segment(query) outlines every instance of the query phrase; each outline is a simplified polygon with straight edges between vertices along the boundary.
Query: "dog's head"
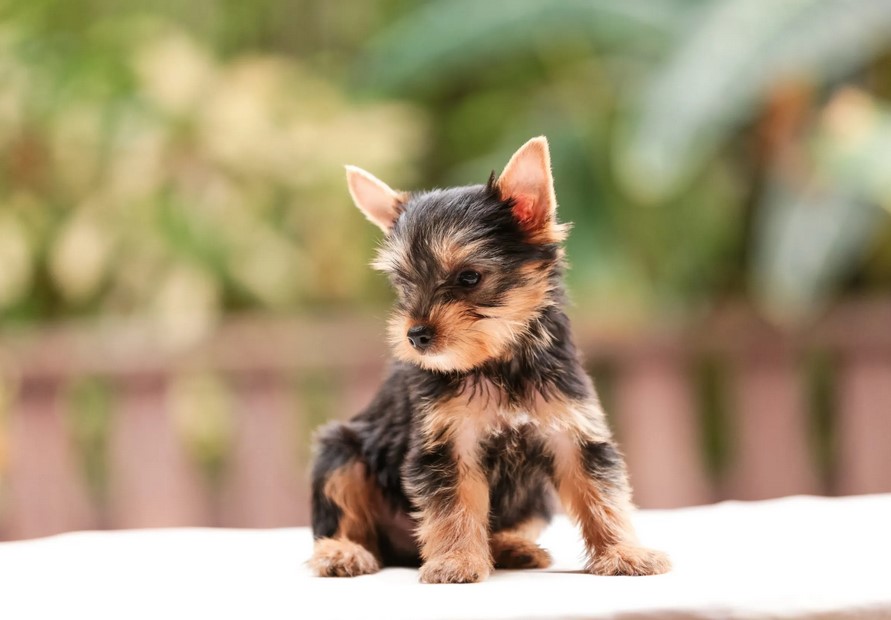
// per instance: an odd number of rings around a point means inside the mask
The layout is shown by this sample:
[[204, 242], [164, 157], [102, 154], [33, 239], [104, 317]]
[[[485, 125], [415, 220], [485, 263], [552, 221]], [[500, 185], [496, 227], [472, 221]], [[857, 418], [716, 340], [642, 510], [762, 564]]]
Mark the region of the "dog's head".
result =
[[372, 266], [388, 274], [398, 297], [388, 329], [396, 357], [435, 371], [469, 371], [491, 360], [508, 357], [513, 347], [521, 346], [532, 322], [549, 306], [557, 302], [563, 255], [561, 245], [568, 226], [558, 223], [547, 141], [542, 136], [529, 141], [515, 153], [499, 177], [491, 176], [488, 184], [410, 193], [395, 191], [369, 173], [355, 167], [347, 166], [348, 185], [356, 206], [387, 235]]

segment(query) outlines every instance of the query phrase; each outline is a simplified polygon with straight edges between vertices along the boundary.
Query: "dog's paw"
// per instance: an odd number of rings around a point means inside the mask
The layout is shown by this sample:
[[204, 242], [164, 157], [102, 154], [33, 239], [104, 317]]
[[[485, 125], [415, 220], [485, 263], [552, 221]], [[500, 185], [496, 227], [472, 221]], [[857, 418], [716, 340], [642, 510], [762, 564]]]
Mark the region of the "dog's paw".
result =
[[660, 551], [629, 545], [618, 544], [598, 551], [587, 569], [594, 574], [608, 576], [641, 576], [662, 574], [671, 570], [671, 563], [668, 555]]
[[420, 570], [420, 582], [425, 583], [472, 583], [481, 581], [487, 578], [491, 570], [489, 560], [485, 556], [463, 553], [432, 558], [423, 564]]
[[492, 552], [496, 569], [525, 569], [548, 568], [552, 563], [551, 555], [545, 550], [532, 541], [515, 536], [494, 539], [492, 543]]
[[316, 541], [313, 554], [307, 565], [318, 575], [324, 577], [350, 577], [374, 573], [380, 570], [380, 563], [369, 550], [359, 544], [346, 540], [337, 540], [329, 538], [321, 538]]

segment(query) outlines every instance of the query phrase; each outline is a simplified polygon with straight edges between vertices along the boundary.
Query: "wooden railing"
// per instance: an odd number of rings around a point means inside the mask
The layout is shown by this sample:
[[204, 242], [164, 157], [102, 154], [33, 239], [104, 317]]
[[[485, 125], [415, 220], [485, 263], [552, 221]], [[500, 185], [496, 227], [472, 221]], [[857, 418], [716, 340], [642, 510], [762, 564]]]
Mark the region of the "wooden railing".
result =
[[[189, 347], [172, 347], [141, 326], [61, 327], [0, 338], [0, 539], [18, 539], [77, 529], [199, 525], [262, 527], [301, 525], [308, 522], [307, 467], [312, 429], [329, 418], [349, 417], [368, 401], [380, 378], [386, 359], [381, 323], [343, 319], [314, 320], [242, 320], [226, 323], [208, 339]], [[576, 319], [576, 332], [628, 460], [637, 503], [644, 507], [673, 507], [730, 498], [753, 499], [800, 493], [845, 494], [891, 491], [891, 299], [842, 305], [811, 328], [793, 333], [773, 329], [746, 311], [723, 312], [685, 331], [608, 335]]]

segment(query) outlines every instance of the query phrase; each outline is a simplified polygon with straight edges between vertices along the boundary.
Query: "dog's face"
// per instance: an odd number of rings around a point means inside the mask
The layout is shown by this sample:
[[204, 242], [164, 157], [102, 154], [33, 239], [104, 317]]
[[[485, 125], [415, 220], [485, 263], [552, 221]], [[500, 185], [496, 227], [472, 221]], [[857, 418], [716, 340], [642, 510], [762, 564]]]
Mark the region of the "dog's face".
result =
[[396, 357], [434, 371], [468, 371], [491, 360], [505, 357], [523, 336], [531, 323], [554, 299], [552, 293], [559, 280], [565, 226], [556, 222], [556, 208], [546, 139], [536, 137], [516, 152], [497, 181], [493, 175], [488, 184], [417, 193], [399, 193], [368, 173], [353, 167], [347, 167], [349, 189], [358, 207], [387, 234], [373, 266], [388, 274], [398, 296], [388, 330]]

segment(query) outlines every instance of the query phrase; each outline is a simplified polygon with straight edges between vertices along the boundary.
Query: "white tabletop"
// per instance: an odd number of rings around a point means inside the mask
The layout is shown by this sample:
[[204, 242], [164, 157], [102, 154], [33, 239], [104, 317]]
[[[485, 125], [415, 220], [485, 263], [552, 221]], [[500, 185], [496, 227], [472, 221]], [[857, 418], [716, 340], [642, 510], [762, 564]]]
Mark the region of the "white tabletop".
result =
[[671, 574], [653, 577], [599, 577], [580, 573], [582, 547], [571, 524], [559, 517], [540, 541], [553, 552], [555, 567], [541, 571], [496, 571], [485, 583], [464, 585], [419, 585], [415, 569], [386, 569], [379, 574], [351, 579], [314, 578], [304, 565], [313, 544], [306, 528], [267, 530], [181, 529], [75, 533], [35, 540], [0, 544], [0, 617], [5, 619], [46, 618], [128, 619], [133, 618], [374, 618], [423, 620], [430, 618], [807, 618], [891, 618], [891, 494], [833, 499], [798, 497], [751, 503], [729, 502], [711, 506], [665, 511], [643, 511], [636, 516], [642, 542], [670, 552], [675, 568]]

